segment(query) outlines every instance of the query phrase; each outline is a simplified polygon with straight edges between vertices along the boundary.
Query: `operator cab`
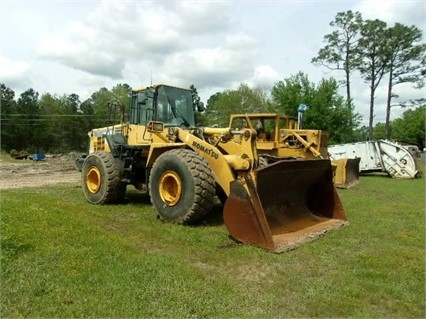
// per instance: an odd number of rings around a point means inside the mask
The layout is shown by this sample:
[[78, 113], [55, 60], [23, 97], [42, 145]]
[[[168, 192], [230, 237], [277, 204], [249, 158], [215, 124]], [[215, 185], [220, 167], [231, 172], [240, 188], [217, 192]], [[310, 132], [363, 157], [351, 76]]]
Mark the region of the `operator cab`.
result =
[[195, 126], [194, 111], [196, 106], [199, 111], [203, 108], [203, 104], [199, 100], [198, 96], [191, 90], [164, 85], [157, 85], [132, 91], [130, 107], [130, 124], [145, 125], [151, 121], [163, 122], [165, 127], [179, 126], [186, 127], [191, 127]]

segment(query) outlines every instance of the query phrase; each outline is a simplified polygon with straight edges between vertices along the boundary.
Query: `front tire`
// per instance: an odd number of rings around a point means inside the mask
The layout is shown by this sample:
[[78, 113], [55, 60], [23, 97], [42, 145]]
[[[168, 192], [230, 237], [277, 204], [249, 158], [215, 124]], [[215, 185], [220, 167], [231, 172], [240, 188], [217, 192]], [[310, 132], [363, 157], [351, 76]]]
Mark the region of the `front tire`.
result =
[[114, 157], [110, 152], [98, 151], [87, 156], [82, 166], [82, 182], [84, 195], [89, 202], [93, 204], [114, 204], [120, 202], [124, 197], [126, 189], [126, 184], [121, 181], [119, 171], [116, 166]]
[[190, 224], [199, 221], [207, 215], [211, 210], [215, 193], [215, 183], [210, 169], [207, 162], [199, 155], [191, 150], [183, 149], [175, 149], [164, 153], [155, 161], [151, 171], [149, 183], [149, 190], [151, 201], [153, 205], [159, 214], [160, 218], [168, 222], [180, 224]]

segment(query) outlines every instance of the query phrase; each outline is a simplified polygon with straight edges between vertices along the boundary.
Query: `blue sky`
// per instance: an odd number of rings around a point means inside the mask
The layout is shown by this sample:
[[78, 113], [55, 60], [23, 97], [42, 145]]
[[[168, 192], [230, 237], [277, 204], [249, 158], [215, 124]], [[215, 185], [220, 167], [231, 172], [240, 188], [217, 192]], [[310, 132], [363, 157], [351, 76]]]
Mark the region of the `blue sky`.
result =
[[[306, 73], [312, 82], [317, 83], [323, 78], [333, 76], [340, 80], [343, 74], [332, 74], [326, 69], [312, 65], [311, 60], [323, 45], [323, 37], [333, 30], [329, 25], [338, 12], [350, 10], [361, 12], [364, 19], [381, 19], [391, 26], [396, 22], [416, 26], [426, 33], [426, 0], [420, 0], [298, 1], [57, 1], [40, 1], [0, 0], [0, 81], [15, 91], [16, 95], [31, 87], [41, 94], [48, 92], [59, 95], [76, 93], [84, 100], [101, 87], [111, 88], [118, 83], [128, 83], [132, 88], [159, 82], [186, 87], [192, 84], [196, 86], [204, 102], [214, 93], [237, 88], [242, 82], [254, 87], [259, 86], [269, 91], [276, 82], [296, 74], [300, 71]], [[353, 78], [353, 93], [356, 109], [364, 117], [363, 124], [368, 122], [369, 86], [360, 79]], [[386, 91], [384, 85], [377, 91], [375, 122], [384, 122], [384, 100]], [[424, 92], [406, 86], [397, 89], [402, 99], [425, 96]], [[398, 117], [404, 110], [395, 106], [391, 118]]]

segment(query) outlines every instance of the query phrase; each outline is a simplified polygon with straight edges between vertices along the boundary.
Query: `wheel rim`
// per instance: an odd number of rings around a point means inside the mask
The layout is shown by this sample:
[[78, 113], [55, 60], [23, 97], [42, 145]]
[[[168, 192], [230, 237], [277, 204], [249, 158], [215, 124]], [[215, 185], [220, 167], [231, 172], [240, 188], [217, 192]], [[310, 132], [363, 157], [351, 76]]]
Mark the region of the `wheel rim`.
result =
[[101, 183], [101, 176], [100, 172], [98, 168], [94, 166], [93, 166], [88, 169], [86, 176], [86, 183], [88, 190], [92, 193], [96, 193], [100, 189]]
[[169, 171], [164, 173], [161, 177], [159, 185], [159, 193], [162, 200], [167, 206], [172, 206], [176, 205], [179, 201], [181, 197], [182, 191], [182, 184], [180, 179], [178, 175], [174, 172]]

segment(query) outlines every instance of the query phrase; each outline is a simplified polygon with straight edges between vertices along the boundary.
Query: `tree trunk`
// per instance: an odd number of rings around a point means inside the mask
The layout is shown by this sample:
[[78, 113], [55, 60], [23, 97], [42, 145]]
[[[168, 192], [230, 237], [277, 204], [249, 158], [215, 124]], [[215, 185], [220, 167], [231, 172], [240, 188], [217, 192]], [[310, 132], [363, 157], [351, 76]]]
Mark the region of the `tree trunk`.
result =
[[373, 127], [374, 109], [374, 91], [375, 93], [374, 85], [373, 81], [372, 81], [370, 89], [370, 105], [369, 124], [369, 135], [368, 137], [369, 141], [373, 140]]
[[350, 112], [350, 128], [349, 139], [352, 140], [353, 138], [353, 119], [352, 104], [350, 86], [350, 71], [348, 67], [349, 63], [349, 61], [348, 63], [349, 58], [347, 53], [346, 62], [345, 72], [346, 78], [346, 93], [347, 97], [346, 104], [347, 108]]
[[346, 71], [346, 89], [347, 99], [346, 104], [347, 102], [347, 108], [350, 109], [351, 109], [351, 101], [350, 84], [350, 76], [349, 71]]
[[390, 139], [391, 135], [390, 128], [390, 114], [391, 110], [392, 90], [392, 68], [391, 68], [389, 73], [388, 90], [387, 100], [386, 109], [385, 132], [386, 130], [386, 139]]

